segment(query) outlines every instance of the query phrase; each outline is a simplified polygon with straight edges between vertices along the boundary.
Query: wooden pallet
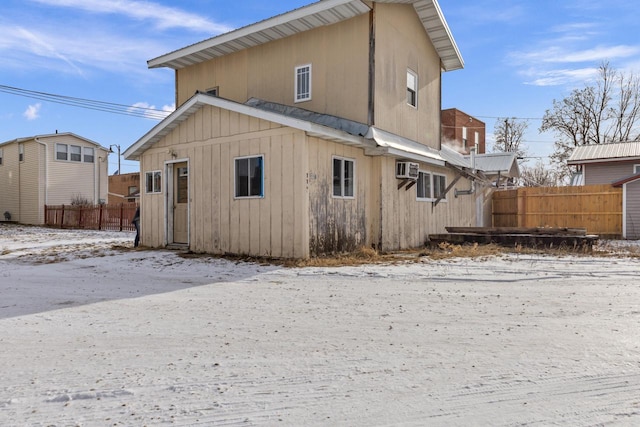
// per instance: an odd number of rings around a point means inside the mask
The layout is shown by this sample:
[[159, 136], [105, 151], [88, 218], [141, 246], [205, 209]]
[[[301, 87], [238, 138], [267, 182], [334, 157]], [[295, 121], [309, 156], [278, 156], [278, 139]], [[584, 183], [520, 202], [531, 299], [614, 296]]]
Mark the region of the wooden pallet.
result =
[[599, 235], [587, 235], [585, 229], [575, 228], [551, 228], [547, 227], [531, 228], [503, 227], [446, 227], [448, 234], [437, 234], [429, 235], [427, 245], [432, 245], [444, 242], [458, 244], [472, 243], [485, 244], [497, 244], [510, 247], [519, 246], [537, 248], [566, 248], [571, 249], [590, 250], [599, 239]]

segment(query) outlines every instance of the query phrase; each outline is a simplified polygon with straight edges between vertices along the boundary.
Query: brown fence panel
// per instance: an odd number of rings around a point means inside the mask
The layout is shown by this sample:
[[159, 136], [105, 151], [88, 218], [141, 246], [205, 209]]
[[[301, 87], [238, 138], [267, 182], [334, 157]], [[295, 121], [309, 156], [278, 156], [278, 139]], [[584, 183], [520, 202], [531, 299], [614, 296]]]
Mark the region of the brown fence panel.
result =
[[554, 227], [585, 228], [589, 234], [598, 234], [604, 236], [620, 236], [622, 232], [622, 189], [607, 184], [603, 185], [555, 187], [530, 187], [513, 190], [496, 191], [493, 196], [493, 226], [498, 227]]
[[136, 230], [131, 221], [136, 208], [136, 203], [126, 203], [128, 204], [84, 206], [59, 205], [61, 206], [45, 206], [45, 225], [63, 228], [90, 229], [96, 230], [126, 231], [132, 231]]

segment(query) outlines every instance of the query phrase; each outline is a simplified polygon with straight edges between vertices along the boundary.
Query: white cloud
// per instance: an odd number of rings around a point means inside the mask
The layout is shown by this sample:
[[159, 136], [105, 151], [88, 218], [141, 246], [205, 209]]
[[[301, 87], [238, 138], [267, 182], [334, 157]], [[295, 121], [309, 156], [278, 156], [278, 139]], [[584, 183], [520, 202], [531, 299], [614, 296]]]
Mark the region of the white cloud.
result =
[[524, 63], [540, 62], [551, 63], [579, 63], [590, 62], [592, 63], [621, 58], [627, 58], [636, 55], [640, 52], [640, 47], [621, 45], [616, 46], [597, 46], [590, 49], [578, 50], [574, 50], [564, 46], [552, 46], [536, 51], [511, 54], [516, 61], [520, 61]]
[[31, 0], [34, 2], [51, 6], [73, 8], [93, 13], [117, 14], [138, 20], [148, 20], [154, 22], [157, 27], [162, 29], [173, 28], [181, 28], [210, 33], [220, 33], [229, 31], [233, 29], [225, 25], [211, 21], [196, 14], [186, 12], [174, 7], [169, 7], [156, 3], [148, 1], [122, 0]]
[[129, 113], [140, 115], [146, 118], [157, 120], [161, 120], [171, 114], [175, 109], [175, 103], [170, 105], [165, 105], [161, 108], [157, 108], [157, 107], [146, 102], [137, 102], [131, 106], [128, 110]]
[[38, 119], [40, 117], [39, 113], [41, 109], [41, 103], [37, 103], [33, 105], [29, 105], [27, 109], [23, 114], [23, 115], [26, 119], [30, 121]]
[[586, 82], [594, 79], [598, 74], [598, 68], [583, 68], [579, 69], [566, 69], [543, 71], [537, 70], [528, 72], [533, 79], [524, 83], [536, 86], [547, 86], [570, 85]]

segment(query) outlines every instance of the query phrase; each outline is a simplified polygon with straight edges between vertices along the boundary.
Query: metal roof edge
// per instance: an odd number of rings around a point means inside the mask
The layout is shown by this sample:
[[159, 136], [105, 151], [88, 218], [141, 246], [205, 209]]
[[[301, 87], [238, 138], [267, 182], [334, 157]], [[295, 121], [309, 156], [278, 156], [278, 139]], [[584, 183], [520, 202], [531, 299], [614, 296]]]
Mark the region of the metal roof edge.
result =
[[164, 67], [166, 63], [194, 53], [232, 41], [248, 35], [257, 33], [291, 21], [333, 8], [334, 7], [353, 2], [355, 0], [321, 0], [316, 2], [245, 26], [213, 37], [205, 40], [174, 51], [147, 61], [148, 68], [155, 68]]
[[232, 101], [198, 92], [175, 111], [154, 127], [130, 147], [125, 150], [123, 154], [126, 160], [138, 160], [141, 153], [145, 151], [147, 145], [151, 145], [157, 142], [156, 138], [165, 128], [171, 130], [177, 126], [172, 126], [173, 124], [189, 117], [203, 106], [208, 105], [224, 109], [297, 129], [305, 132], [310, 135], [350, 145], [355, 145], [366, 149], [372, 145], [363, 137], [352, 135], [343, 131], [303, 120], [249, 106]]

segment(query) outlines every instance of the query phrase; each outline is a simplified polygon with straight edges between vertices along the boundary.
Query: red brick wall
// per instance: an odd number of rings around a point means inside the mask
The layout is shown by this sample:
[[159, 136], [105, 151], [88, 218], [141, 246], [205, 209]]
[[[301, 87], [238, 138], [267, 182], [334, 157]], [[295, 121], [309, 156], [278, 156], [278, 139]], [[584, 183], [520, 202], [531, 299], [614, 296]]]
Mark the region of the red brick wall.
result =
[[[441, 114], [442, 132], [442, 140], [443, 144], [447, 144], [453, 147], [461, 153], [469, 154], [470, 148], [474, 146], [475, 142], [475, 132], [478, 132], [478, 154], [486, 153], [486, 130], [485, 123], [455, 108], [450, 109], [442, 110]], [[463, 141], [463, 127], [467, 127], [467, 144], [465, 148]]]

